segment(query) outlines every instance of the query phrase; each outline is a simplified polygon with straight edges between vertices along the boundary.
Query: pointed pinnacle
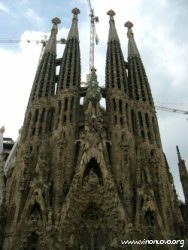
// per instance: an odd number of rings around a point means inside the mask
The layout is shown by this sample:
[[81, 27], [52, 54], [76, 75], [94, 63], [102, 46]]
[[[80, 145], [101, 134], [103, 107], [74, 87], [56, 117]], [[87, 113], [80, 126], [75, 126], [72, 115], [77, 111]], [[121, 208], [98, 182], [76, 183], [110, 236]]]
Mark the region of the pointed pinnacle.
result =
[[109, 10], [107, 13], [108, 16], [109, 14], [110, 18], [109, 22], [110, 26], [108, 38], [108, 42], [116, 40], [117, 41], [120, 43], [117, 32], [115, 26], [115, 22], [114, 17], [116, 13], [112, 10]]
[[94, 67], [92, 67], [91, 70], [91, 72], [96, 72], [98, 70]]
[[52, 19], [52, 23], [57, 24], [61, 23], [61, 20], [60, 19], [56, 17], [57, 18], [54, 18]]
[[131, 28], [133, 27], [133, 23], [129, 21], [125, 23], [124, 26], [124, 27]]
[[115, 16], [116, 13], [112, 10], [109, 10], [107, 13], [107, 15], [111, 16]]
[[78, 8], [74, 8], [72, 11], [73, 14], [80, 14], [80, 10]]

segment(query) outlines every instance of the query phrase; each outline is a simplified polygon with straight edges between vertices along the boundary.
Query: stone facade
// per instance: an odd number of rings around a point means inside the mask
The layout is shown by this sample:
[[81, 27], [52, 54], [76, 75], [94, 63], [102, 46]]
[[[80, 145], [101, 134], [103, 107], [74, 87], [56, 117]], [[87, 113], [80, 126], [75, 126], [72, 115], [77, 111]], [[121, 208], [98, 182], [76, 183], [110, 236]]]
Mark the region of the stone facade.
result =
[[[79, 10], [75, 8], [71, 27], [62, 59], [56, 59], [56, 42], [57, 26], [60, 22], [59, 18], [54, 18], [51, 36], [36, 74], [26, 112], [24, 124], [14, 167], [7, 175], [6, 192], [0, 210], [0, 242], [3, 250], [54, 250], [64, 250], [89, 249], [93, 250], [116, 249], [178, 249], [177, 245], [137, 245], [122, 246], [121, 240], [153, 240], [158, 239], [171, 240], [184, 239], [188, 236], [185, 222], [186, 210], [182, 214], [166, 158], [163, 152], [160, 137], [155, 109], [150, 88], [143, 64], [133, 36], [131, 21], [124, 24], [128, 29], [129, 49], [128, 62], [124, 61], [114, 19], [115, 11], [109, 11], [110, 23], [106, 63], [106, 85], [104, 89], [99, 87], [95, 70], [92, 70], [88, 87], [82, 88], [80, 84], [81, 69], [78, 28], [77, 26]], [[100, 106], [99, 102], [102, 96], [106, 98], [106, 110]], [[60, 65], [60, 73], [56, 77], [55, 72], [56, 65]], [[187, 173], [179, 154], [180, 167]], [[187, 177], [184, 177], [185, 196], [187, 191]], [[86, 96], [83, 105], [79, 104], [81, 96]]]

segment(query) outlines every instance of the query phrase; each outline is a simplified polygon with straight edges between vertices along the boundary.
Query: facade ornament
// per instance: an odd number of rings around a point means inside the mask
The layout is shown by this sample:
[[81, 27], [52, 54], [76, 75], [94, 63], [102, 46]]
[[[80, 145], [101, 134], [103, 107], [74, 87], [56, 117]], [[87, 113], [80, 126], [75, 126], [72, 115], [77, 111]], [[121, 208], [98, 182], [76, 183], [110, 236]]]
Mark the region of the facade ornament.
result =
[[63, 129], [60, 134], [58, 141], [57, 139], [57, 144], [60, 149], [66, 148], [68, 141], [66, 137], [65, 131]]
[[117, 238], [114, 234], [112, 237], [112, 241], [110, 245], [110, 246], [115, 247], [117, 247], [118, 241], [117, 243]]
[[23, 125], [18, 131], [19, 134], [21, 134], [23, 130]]
[[32, 153], [32, 148], [31, 144], [28, 143], [24, 148], [23, 151], [23, 158], [25, 165], [28, 165], [32, 163], [34, 156], [33, 151]]
[[73, 232], [70, 236], [69, 241], [69, 246], [72, 247], [74, 243], [74, 235]]
[[37, 222], [41, 220], [41, 217], [37, 209], [35, 209], [34, 213], [30, 215], [30, 218], [29, 219], [34, 222]]
[[2, 135], [5, 131], [5, 127], [3, 125], [0, 129], [0, 133], [2, 133]]
[[50, 207], [50, 210], [48, 214], [48, 224], [51, 225], [52, 223], [52, 211]]
[[92, 186], [90, 187], [95, 187], [99, 185], [99, 179], [97, 175], [94, 171], [92, 167], [89, 173], [89, 175], [85, 176], [84, 179], [83, 185], [87, 187]]

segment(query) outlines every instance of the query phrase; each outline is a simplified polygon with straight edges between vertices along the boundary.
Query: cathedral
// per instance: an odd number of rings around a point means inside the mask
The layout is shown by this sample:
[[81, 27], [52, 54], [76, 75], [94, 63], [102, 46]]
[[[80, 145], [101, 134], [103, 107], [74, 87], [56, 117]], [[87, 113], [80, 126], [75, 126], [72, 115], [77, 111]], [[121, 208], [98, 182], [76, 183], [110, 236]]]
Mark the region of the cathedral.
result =
[[[155, 108], [150, 87], [142, 60], [134, 38], [131, 21], [126, 23], [128, 42], [128, 61], [124, 59], [114, 20], [115, 12], [112, 10], [108, 11], [109, 19], [109, 32], [106, 57], [105, 87], [100, 87], [97, 78], [97, 72], [95, 68], [91, 69], [90, 79], [87, 86], [81, 86], [81, 63], [79, 42], [78, 20], [79, 8], [72, 9], [73, 18], [62, 58], [56, 59], [56, 37], [58, 30], [59, 18], [54, 18], [50, 37], [36, 73], [29, 99], [18, 147], [15, 156], [15, 165], [7, 169], [4, 177], [3, 196], [0, 207], [0, 249], [7, 250], [76, 250], [153, 249], [185, 249], [188, 236], [187, 212], [188, 208], [188, 173], [177, 146], [180, 176], [185, 196], [185, 204], [179, 202], [167, 161], [162, 147]], [[127, 240], [164, 240], [177, 241], [179, 243], [151, 245], [147, 243], [140, 245], [122, 243]], [[106, 108], [100, 106], [101, 97], [105, 98]], [[60, 74], [56, 75], [56, 66], [60, 66]], [[184, 239], [184, 248], [179, 244]], [[84, 96], [83, 104], [79, 101]]]

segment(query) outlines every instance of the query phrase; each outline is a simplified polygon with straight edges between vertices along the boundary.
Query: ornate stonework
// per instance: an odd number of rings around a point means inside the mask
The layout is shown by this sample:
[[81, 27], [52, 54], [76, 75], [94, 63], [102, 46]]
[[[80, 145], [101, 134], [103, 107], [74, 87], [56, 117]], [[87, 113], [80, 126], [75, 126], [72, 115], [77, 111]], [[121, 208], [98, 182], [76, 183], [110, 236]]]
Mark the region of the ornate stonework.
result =
[[[96, 73], [93, 69], [88, 87], [80, 88], [80, 58], [78, 29], [77, 25], [79, 9], [75, 8], [73, 12], [73, 19], [62, 60], [56, 59], [56, 43], [57, 25], [61, 21], [57, 18], [53, 19], [53, 26], [49, 43], [45, 51], [35, 78], [25, 117], [24, 125], [21, 132], [21, 137], [14, 167], [7, 170], [7, 180], [3, 200], [0, 207], [0, 248], [4, 250], [74, 250], [151, 249], [150, 245], [122, 245], [121, 240], [163, 239], [167, 240], [184, 239], [188, 237], [185, 221], [187, 211], [184, 205], [180, 211], [179, 203], [167, 162], [162, 148], [155, 110], [149, 85], [141, 59], [132, 32], [132, 23], [127, 21], [129, 44], [129, 61], [125, 63], [115, 25], [113, 9], [109, 11], [110, 21], [109, 38], [107, 50], [106, 69], [106, 87], [101, 89], [98, 84]], [[185, 164], [178, 150], [179, 164], [186, 200], [188, 199], [187, 182], [188, 176]], [[177, 249], [177, 245], [151, 245], [156, 249]], [[106, 98], [106, 110], [100, 106], [101, 97]], [[58, 77], [54, 75], [56, 65], [60, 65], [60, 72]], [[85, 96], [83, 104], [79, 103], [81, 96]], [[3, 159], [0, 154], [0, 167]]]

